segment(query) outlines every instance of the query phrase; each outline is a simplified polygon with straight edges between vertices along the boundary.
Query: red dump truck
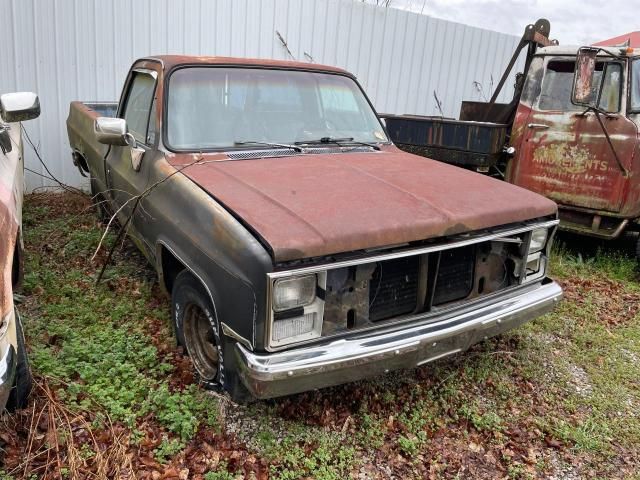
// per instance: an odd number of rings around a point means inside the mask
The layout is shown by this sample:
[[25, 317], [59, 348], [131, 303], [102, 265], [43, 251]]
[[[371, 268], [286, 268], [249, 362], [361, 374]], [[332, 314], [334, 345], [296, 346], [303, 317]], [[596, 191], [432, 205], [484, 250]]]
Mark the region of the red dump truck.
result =
[[[638, 131], [640, 120], [640, 51], [626, 46], [587, 48], [557, 46], [557, 42], [548, 40], [549, 23], [540, 19], [536, 24], [527, 26], [522, 41], [489, 102], [463, 102], [459, 120], [438, 117], [400, 116], [386, 116], [386, 126], [391, 139], [401, 148], [435, 159], [483, 172], [544, 195], [558, 203], [561, 229], [606, 239], [616, 238], [627, 231], [640, 230], [640, 145]], [[527, 52], [523, 75], [517, 74], [514, 100], [506, 105], [495, 102], [520, 52], [525, 47]], [[588, 101], [579, 101], [574, 96], [574, 76], [576, 61], [591, 58], [583, 79], [590, 79]], [[636, 251], [640, 258], [640, 241]]]

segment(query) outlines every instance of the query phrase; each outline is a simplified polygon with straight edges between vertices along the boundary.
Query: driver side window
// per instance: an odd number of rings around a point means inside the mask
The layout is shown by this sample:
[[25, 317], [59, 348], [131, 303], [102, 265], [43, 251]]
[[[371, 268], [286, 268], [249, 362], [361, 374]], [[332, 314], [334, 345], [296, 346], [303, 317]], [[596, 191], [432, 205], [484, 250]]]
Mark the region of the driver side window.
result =
[[155, 132], [155, 126], [153, 121], [150, 122], [152, 106], [156, 83], [155, 79], [152, 75], [142, 72], [134, 72], [124, 108], [123, 117], [126, 121], [128, 130], [138, 142], [146, 144], [153, 143]]

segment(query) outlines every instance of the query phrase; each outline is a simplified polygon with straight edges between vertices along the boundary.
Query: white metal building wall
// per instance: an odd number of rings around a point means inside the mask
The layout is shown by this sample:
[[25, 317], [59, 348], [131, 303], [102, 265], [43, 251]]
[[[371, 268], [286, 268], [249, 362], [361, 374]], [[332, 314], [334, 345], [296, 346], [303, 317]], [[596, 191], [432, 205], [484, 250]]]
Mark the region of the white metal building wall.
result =
[[[71, 163], [65, 124], [69, 102], [76, 99], [93, 101], [117, 99], [128, 68], [134, 59], [152, 54], [171, 53], [236, 56], [284, 59], [291, 58], [275, 33], [280, 31], [295, 59], [340, 66], [356, 74], [379, 112], [394, 113], [438, 114], [433, 92], [437, 92], [445, 116], [457, 117], [462, 99], [478, 100], [483, 98], [472, 82], [480, 82], [488, 98], [491, 82], [497, 82], [518, 41], [516, 37], [404, 11], [379, 7], [351, 0], [0, 0], [0, 93], [27, 90], [40, 94], [42, 117], [24, 125], [39, 146], [50, 169], [60, 180], [72, 185], [83, 185], [82, 179]], [[28, 190], [53, 183], [27, 171]], [[45, 173], [33, 154], [25, 147], [27, 168]], [[512, 93], [511, 80], [500, 99], [507, 100]]]

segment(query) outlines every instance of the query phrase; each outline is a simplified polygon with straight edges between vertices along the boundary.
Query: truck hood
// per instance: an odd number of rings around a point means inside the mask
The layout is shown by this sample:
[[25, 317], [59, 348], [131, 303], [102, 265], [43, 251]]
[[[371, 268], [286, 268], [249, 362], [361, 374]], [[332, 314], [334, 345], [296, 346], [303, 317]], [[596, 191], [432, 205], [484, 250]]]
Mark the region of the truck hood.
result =
[[[273, 258], [277, 262], [394, 245], [488, 228], [555, 214], [557, 209], [555, 203], [537, 194], [495, 179], [432, 160], [402, 152], [393, 146], [378, 152], [366, 153], [314, 154], [244, 160], [217, 160], [220, 156], [204, 157], [205, 163], [184, 168], [183, 173], [208, 192], [243, 222], [270, 248]], [[176, 155], [169, 161], [177, 167], [193, 161], [192, 155]]]

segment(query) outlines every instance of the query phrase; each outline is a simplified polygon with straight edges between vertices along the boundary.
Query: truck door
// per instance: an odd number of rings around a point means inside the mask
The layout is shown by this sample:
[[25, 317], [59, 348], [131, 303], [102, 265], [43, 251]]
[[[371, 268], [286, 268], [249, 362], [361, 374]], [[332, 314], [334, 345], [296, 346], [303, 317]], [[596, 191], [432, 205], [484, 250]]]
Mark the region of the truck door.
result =
[[[571, 94], [575, 64], [575, 57], [545, 57], [543, 80], [536, 87], [539, 93], [519, 127], [519, 145], [515, 145], [517, 150], [508, 174], [508, 181], [547, 196], [562, 205], [614, 212], [620, 211], [628, 179], [618, 163], [594, 112], [584, 112], [584, 108], [571, 104]], [[599, 116], [608, 133], [618, 158], [626, 171], [630, 168], [632, 159], [635, 139], [637, 130], [635, 124], [624, 116], [626, 106], [623, 100], [625, 63], [612, 59], [597, 62], [600, 82], [605, 82], [599, 104], [600, 108], [612, 114]]]
[[134, 197], [142, 193], [148, 187], [149, 169], [143, 167], [146, 162], [150, 161], [153, 153], [156, 132], [155, 123], [155, 103], [154, 99], [157, 83], [158, 73], [154, 70], [134, 68], [130, 73], [119, 108], [118, 117], [126, 120], [128, 132], [135, 141], [135, 145], [119, 146], [112, 146], [105, 160], [105, 170], [109, 192], [116, 206], [120, 211], [118, 216], [120, 222], [125, 222], [132, 212], [135, 202]]

